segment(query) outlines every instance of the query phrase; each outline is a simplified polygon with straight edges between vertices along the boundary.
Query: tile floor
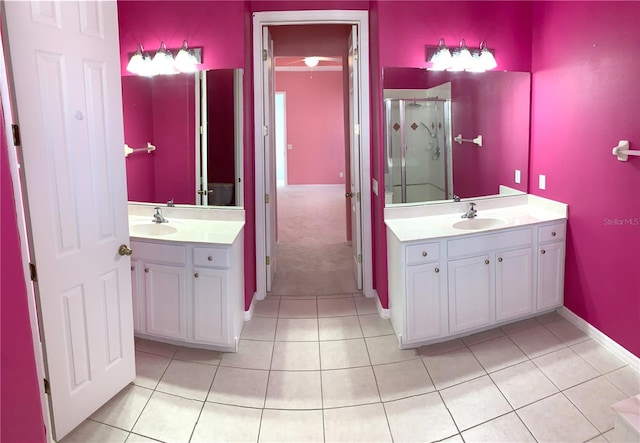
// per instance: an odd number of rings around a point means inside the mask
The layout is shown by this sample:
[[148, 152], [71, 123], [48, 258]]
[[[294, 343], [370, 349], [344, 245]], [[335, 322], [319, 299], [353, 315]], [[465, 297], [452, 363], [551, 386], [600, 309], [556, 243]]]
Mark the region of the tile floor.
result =
[[640, 392], [640, 375], [555, 313], [523, 321], [474, 335], [414, 350], [399, 350], [389, 322], [378, 317], [373, 300], [351, 294], [333, 297], [272, 297], [257, 303], [254, 318], [244, 326], [238, 355], [184, 348], [143, 340], [136, 340], [137, 379], [65, 438], [62, 442], [297, 442], [316, 441], [347, 442], [408, 441], [607, 442], [615, 421], [609, 405]]

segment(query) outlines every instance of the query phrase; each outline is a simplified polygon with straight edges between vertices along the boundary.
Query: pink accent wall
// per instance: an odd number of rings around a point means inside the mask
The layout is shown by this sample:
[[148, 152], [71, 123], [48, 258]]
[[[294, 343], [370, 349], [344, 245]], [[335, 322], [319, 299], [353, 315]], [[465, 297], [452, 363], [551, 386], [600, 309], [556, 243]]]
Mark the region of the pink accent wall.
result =
[[1, 155], [0, 173], [1, 213], [2, 227], [0, 231], [1, 255], [0, 338], [0, 372], [1, 376], [0, 389], [0, 441], [7, 443], [45, 442], [45, 430], [40, 398], [39, 383], [36, 370], [31, 327], [28, 310], [26, 284], [24, 278], [24, 268], [27, 264], [22, 262], [21, 249], [10, 168], [2, 108], [0, 106], [0, 145]]
[[287, 151], [287, 176], [289, 185], [310, 184], [345, 184], [344, 177], [339, 176], [345, 169], [345, 152], [343, 100], [343, 73], [339, 71], [316, 71], [290, 72], [282, 71], [276, 73], [276, 91], [286, 92], [287, 144], [291, 144], [293, 149]]
[[[640, 150], [640, 86], [640, 61], [637, 56], [640, 45], [640, 2], [535, 2], [533, 9], [533, 100], [530, 193], [568, 203], [569, 207], [565, 287], [565, 306], [636, 355], [640, 357], [640, 287], [638, 249], [640, 242], [640, 214], [638, 194], [640, 187], [640, 158], [631, 158], [627, 163], [619, 162], [610, 152], [620, 139], [630, 139], [632, 149]], [[546, 190], [538, 190], [538, 174], [546, 174]]]

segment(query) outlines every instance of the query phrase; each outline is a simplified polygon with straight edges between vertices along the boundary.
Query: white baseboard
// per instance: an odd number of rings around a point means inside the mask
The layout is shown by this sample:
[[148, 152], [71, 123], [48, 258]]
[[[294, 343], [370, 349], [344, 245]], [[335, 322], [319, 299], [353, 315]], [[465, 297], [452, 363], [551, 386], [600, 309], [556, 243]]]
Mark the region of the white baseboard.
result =
[[570, 322], [615, 355], [626, 363], [634, 370], [640, 374], [640, 358], [636, 356], [606, 335], [564, 306], [557, 309], [558, 314]]
[[250, 303], [249, 309], [244, 311], [244, 319], [245, 321], [249, 321], [252, 319], [254, 310], [255, 309], [255, 305], [258, 299], [257, 295], [255, 292]]
[[374, 289], [373, 289], [377, 310], [379, 314], [382, 319], [390, 319], [390, 313], [389, 309], [387, 309], [383, 308], [380, 302], [380, 300], [376, 290]]

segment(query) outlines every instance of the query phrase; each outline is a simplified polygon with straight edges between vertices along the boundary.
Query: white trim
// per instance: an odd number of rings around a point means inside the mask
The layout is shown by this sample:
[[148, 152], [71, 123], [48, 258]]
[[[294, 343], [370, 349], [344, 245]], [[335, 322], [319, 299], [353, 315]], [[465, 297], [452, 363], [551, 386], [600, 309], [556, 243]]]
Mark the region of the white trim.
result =
[[635, 371], [640, 373], [640, 358], [636, 356], [609, 337], [564, 306], [557, 309], [558, 314], [567, 320], [600, 344], [631, 367]]
[[254, 314], [255, 306], [257, 302], [257, 295], [255, 292], [250, 303], [249, 309], [244, 311], [244, 320], [249, 322], [252, 318]]
[[[45, 439], [49, 442], [53, 442], [51, 417], [49, 401], [49, 396], [44, 392], [43, 383], [39, 382], [45, 378], [45, 367], [43, 351], [40, 339], [40, 333], [34, 287], [30, 279], [29, 269], [28, 265], [30, 261], [29, 248], [24, 202], [22, 196], [22, 188], [19, 171], [19, 162], [16, 149], [12, 149], [13, 145], [13, 138], [11, 126], [14, 122], [13, 115], [17, 114], [11, 103], [15, 101], [9, 87], [9, 83], [14, 84], [11, 77], [10, 60], [8, 54], [3, 45], [3, 41], [8, 41], [6, 33], [7, 27], [3, 18], [2, 35], [0, 42], [0, 93], [3, 109], [6, 140], [8, 151], [8, 159], [13, 189], [21, 253], [21, 260], [26, 288], [26, 294], [36, 373], [40, 395], [41, 407], [45, 429]], [[1, 8], [4, 16], [4, 4]]]
[[371, 151], [370, 128], [369, 33], [368, 11], [317, 10], [315, 11], [282, 11], [254, 12], [253, 17], [254, 114], [255, 192], [256, 247], [256, 296], [259, 301], [266, 297], [266, 268], [265, 259], [266, 253], [265, 210], [263, 202], [264, 188], [264, 150], [262, 130], [263, 120], [263, 87], [261, 78], [262, 70], [256, 68], [262, 65], [262, 26], [302, 24], [354, 24], [358, 26], [358, 34], [360, 53], [360, 129], [361, 147], [360, 152], [361, 174], [360, 190], [361, 194], [363, 275], [363, 295], [370, 297], [374, 296], [372, 275], [373, 269], [371, 227], [371, 170], [370, 161]]
[[380, 317], [383, 319], [390, 319], [390, 310], [387, 308], [383, 308], [376, 290], [374, 288], [372, 292], [375, 299], [376, 307]]

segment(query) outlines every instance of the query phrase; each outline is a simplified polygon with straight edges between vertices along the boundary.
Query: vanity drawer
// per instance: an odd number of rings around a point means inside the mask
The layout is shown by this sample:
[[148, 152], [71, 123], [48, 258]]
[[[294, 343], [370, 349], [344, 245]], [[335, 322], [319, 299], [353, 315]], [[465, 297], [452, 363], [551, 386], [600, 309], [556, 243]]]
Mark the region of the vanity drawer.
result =
[[534, 236], [533, 229], [519, 229], [500, 233], [469, 237], [448, 241], [448, 257], [449, 259], [482, 254], [492, 251], [507, 250], [522, 247], [530, 247], [533, 243]]
[[230, 265], [229, 248], [208, 248], [194, 247], [193, 251], [194, 257], [194, 265], [201, 267], [221, 267], [228, 268]]
[[439, 260], [440, 243], [435, 242], [433, 243], [428, 243], [409, 245], [406, 248], [406, 254], [405, 258], [407, 266], [408, 265], [431, 262]]
[[538, 232], [538, 241], [541, 242], [557, 241], [565, 239], [566, 223], [560, 223], [558, 224], [543, 226], [539, 227]]
[[132, 258], [146, 260], [159, 263], [177, 264], [186, 265], [186, 250], [184, 245], [173, 245], [165, 243], [159, 243], [135, 242], [131, 241], [131, 248], [133, 251]]

